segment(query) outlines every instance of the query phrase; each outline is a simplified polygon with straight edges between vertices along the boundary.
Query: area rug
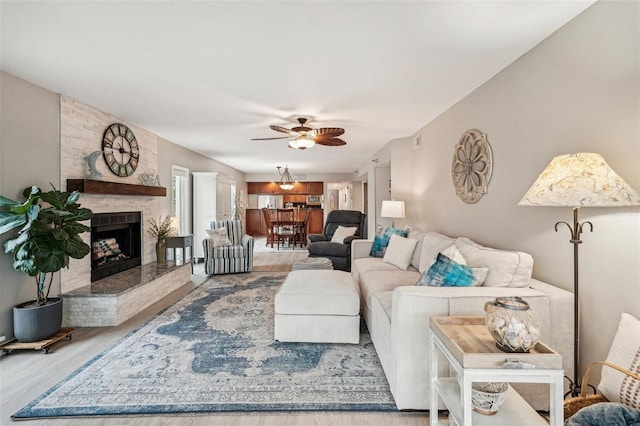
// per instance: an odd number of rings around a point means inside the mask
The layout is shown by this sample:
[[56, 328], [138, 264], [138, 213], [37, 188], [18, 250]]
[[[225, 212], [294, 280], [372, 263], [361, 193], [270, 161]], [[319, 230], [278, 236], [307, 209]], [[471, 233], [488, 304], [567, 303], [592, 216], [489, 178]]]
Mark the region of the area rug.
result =
[[83, 366], [70, 376], [12, 416], [14, 420], [48, 417], [153, 414], [176, 414], [239, 411], [344, 410], [396, 410], [389, 387], [365, 326], [361, 327], [360, 344], [327, 344], [281, 343], [273, 340], [273, 310], [275, 294], [286, 277], [283, 273], [255, 273], [232, 275], [212, 278]]

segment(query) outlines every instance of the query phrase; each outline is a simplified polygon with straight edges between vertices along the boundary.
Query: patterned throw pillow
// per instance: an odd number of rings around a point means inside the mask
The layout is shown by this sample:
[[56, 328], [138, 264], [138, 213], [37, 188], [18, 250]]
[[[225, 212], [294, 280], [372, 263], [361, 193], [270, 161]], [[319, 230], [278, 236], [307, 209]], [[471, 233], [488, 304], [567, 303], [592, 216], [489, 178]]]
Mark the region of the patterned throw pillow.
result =
[[[459, 264], [449, 258], [441, 253], [438, 253], [437, 260], [423, 275], [416, 285], [421, 286], [437, 286], [460, 287], [468, 287], [480, 285], [474, 273], [474, 269], [484, 269], [488, 274], [488, 268], [472, 268], [468, 266]], [[484, 276], [486, 279], [486, 272]]]
[[392, 234], [398, 235], [402, 237], [407, 237], [409, 231], [390, 227], [386, 228], [382, 234], [378, 234], [375, 236], [373, 244], [369, 256], [383, 258], [390, 239]]
[[229, 238], [227, 232], [227, 227], [220, 227], [222, 228], [210, 229], [206, 229], [207, 234], [212, 242], [213, 247], [229, 246], [233, 244], [232, 243]]
[[[640, 321], [628, 313], [622, 313], [617, 330], [610, 348], [606, 361], [640, 375]], [[601, 380], [597, 388], [609, 401], [622, 403], [640, 410], [640, 381], [609, 367], [603, 366], [601, 372]]]

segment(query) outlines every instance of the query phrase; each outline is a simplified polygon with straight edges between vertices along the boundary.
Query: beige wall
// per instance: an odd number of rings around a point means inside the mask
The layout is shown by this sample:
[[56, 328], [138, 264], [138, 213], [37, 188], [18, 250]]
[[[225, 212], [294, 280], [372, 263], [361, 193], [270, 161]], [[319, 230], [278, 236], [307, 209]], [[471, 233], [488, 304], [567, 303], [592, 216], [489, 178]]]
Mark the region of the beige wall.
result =
[[[554, 227], [556, 221], [571, 221], [571, 208], [519, 207], [518, 202], [553, 156], [578, 152], [599, 152], [630, 185], [640, 191], [640, 21], [640, 2], [598, 2], [446, 112], [420, 130], [422, 148], [413, 149], [413, 136], [392, 142], [392, 192], [395, 198], [407, 200], [408, 223], [454, 236], [464, 235], [490, 246], [522, 250], [531, 253], [535, 259], [534, 276], [568, 290], [573, 290], [573, 250], [568, 229], [562, 226], [556, 234]], [[582, 366], [593, 360], [605, 358], [622, 311], [640, 318], [640, 207], [614, 209], [602, 208], [580, 209], [580, 219], [593, 222], [594, 231], [583, 234], [580, 256], [581, 346]], [[486, 194], [478, 204], [465, 204], [455, 194], [450, 172], [454, 146], [465, 131], [474, 127], [486, 132], [493, 151], [493, 175]]]
[[[66, 187], [66, 177], [79, 178], [89, 174], [85, 156], [99, 148], [104, 127], [112, 122], [120, 120], [96, 109], [70, 98], [56, 94], [4, 72], [0, 72], [1, 123], [0, 142], [0, 194], [15, 199], [20, 199], [23, 188], [34, 184], [48, 189], [50, 182], [60, 188]], [[80, 201], [83, 206], [91, 207], [97, 211], [150, 210], [145, 216], [170, 214], [171, 164], [186, 166], [191, 171], [222, 171], [237, 180], [238, 189], [246, 188], [243, 173], [176, 145], [130, 123], [125, 123], [131, 127], [144, 150], [141, 156], [143, 160], [133, 176], [126, 178], [119, 178], [106, 169], [104, 162], [98, 161], [96, 165], [105, 180], [139, 184], [138, 173], [159, 174], [163, 186], [167, 187], [167, 197], [104, 197], [84, 194]], [[12, 324], [12, 306], [35, 297], [35, 284], [32, 279], [12, 269], [10, 255], [0, 255], [0, 336], [13, 337]], [[65, 270], [58, 275], [51, 295], [58, 294], [60, 286], [60, 274], [64, 278], [74, 276]], [[152, 245], [145, 244], [145, 262], [152, 261]], [[70, 155], [61, 155], [62, 141], [66, 147], [71, 146]], [[8, 236], [1, 235], [0, 243], [4, 243]], [[67, 283], [73, 287], [76, 280], [70, 279]]]
[[[159, 171], [161, 182], [171, 190], [171, 174], [172, 166], [179, 166], [188, 169], [190, 173], [197, 172], [222, 172], [236, 181], [236, 191], [242, 190], [244, 194], [244, 205], [247, 206], [247, 196], [245, 174], [224, 164], [194, 152], [172, 142], [159, 138]], [[161, 208], [162, 214], [171, 214], [171, 200], [168, 196], [162, 203]], [[193, 180], [189, 179], [190, 190], [192, 190]], [[191, 218], [191, 226], [193, 226], [193, 221]]]
[[[37, 185], [44, 189], [50, 187], [49, 182], [60, 187], [59, 158], [59, 96], [6, 73], [0, 71], [0, 194], [13, 199], [23, 201], [22, 191], [26, 186]], [[5, 336], [9, 339], [13, 337], [12, 306], [35, 298], [36, 286], [34, 279], [12, 269], [12, 257], [3, 253], [0, 257], [0, 336]], [[6, 234], [0, 236], [0, 245], [4, 244], [10, 235]], [[55, 284], [52, 293], [58, 291]]]

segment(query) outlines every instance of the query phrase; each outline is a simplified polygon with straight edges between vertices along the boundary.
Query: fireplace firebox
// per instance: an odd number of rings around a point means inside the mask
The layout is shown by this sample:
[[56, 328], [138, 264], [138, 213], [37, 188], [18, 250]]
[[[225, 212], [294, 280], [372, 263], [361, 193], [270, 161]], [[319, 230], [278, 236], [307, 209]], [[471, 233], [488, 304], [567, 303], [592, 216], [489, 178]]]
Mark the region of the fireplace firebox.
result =
[[95, 281], [131, 268], [141, 265], [141, 212], [116, 212], [112, 213], [96, 213], [91, 220], [91, 245], [92, 249], [91, 272], [91, 282]]

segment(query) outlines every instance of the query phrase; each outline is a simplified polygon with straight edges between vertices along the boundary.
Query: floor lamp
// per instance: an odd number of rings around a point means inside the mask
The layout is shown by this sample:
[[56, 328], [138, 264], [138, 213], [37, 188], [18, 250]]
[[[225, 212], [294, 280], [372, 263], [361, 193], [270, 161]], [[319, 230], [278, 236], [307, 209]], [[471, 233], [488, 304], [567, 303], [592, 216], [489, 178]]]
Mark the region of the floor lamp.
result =
[[638, 193], [613, 171], [600, 154], [592, 153], [579, 153], [560, 156], [553, 158], [521, 200], [518, 205], [529, 206], [552, 206], [571, 207], [573, 211], [573, 220], [572, 224], [562, 221], [555, 224], [556, 233], [559, 225], [564, 224], [569, 228], [571, 235], [570, 243], [574, 246], [574, 370], [573, 379], [569, 378], [570, 384], [570, 389], [567, 395], [576, 396], [580, 395], [579, 364], [579, 284], [578, 247], [582, 242], [580, 238], [583, 231], [588, 227], [589, 231], [593, 231], [593, 225], [589, 221], [580, 223], [578, 219], [578, 208], [583, 207], [608, 207], [638, 205], [640, 201]]

